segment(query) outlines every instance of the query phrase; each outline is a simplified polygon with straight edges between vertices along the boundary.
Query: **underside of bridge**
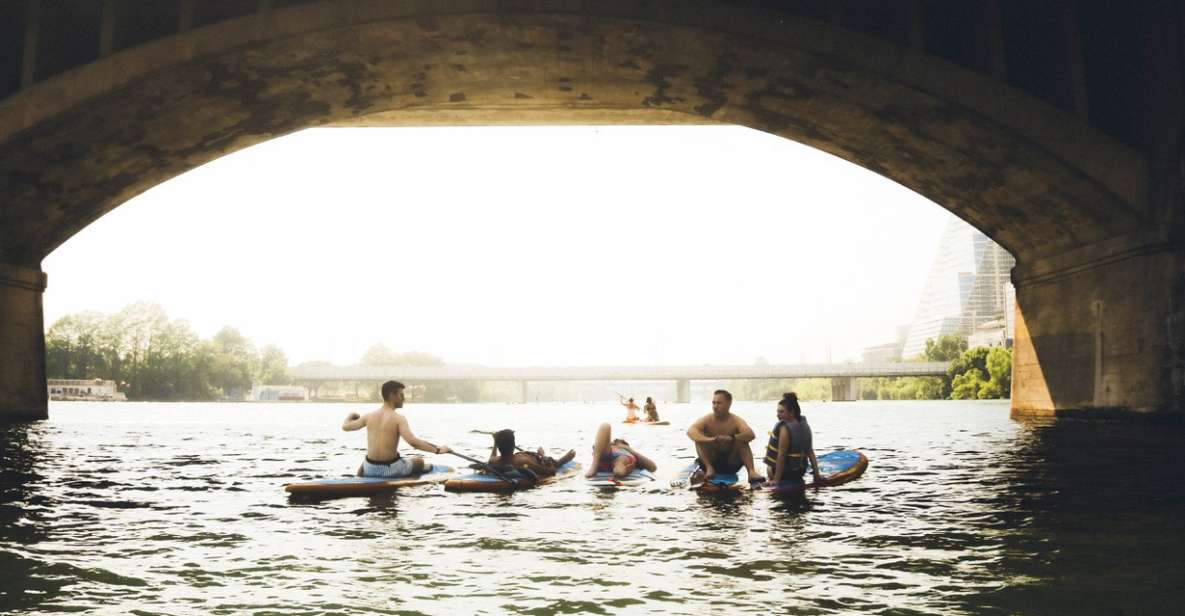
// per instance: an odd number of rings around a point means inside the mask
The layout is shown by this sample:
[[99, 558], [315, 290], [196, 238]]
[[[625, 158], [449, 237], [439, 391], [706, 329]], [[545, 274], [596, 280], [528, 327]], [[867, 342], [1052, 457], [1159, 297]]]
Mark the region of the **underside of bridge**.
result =
[[[0, 102], [0, 415], [14, 419], [46, 416], [41, 259], [91, 222], [150, 187], [222, 155], [302, 128], [332, 125], [581, 124], [727, 123], [748, 126], [816, 147], [910, 187], [982, 230], [1016, 256], [1017, 318], [1013, 413], [1045, 414], [1084, 409], [1181, 412], [1185, 407], [1185, 273], [1182, 138], [1182, 8], [1171, 1], [1115, 9], [1137, 33], [1138, 67], [1099, 65], [1091, 60], [1090, 15], [1082, 16], [1073, 1], [1049, 20], [1059, 37], [1048, 49], [1014, 33], [1024, 22], [1003, 2], [971, 3], [968, 29], [984, 53], [942, 54], [945, 3], [913, 2], [888, 10], [884, 19], [903, 26], [899, 37], [849, 10], [803, 10], [809, 3], [607, 3], [461, 1], [425, 2], [249, 2], [251, 10], [203, 25], [194, 15], [201, 2], [158, 3], [176, 8], [176, 28], [155, 38], [121, 47], [118, 32], [135, 30], [122, 2], [109, 0], [96, 9], [96, 56], [52, 76], [38, 75], [39, 53], [60, 57], [46, 39], [63, 44], [41, 1], [25, 0], [21, 5], [20, 89]], [[1015, 75], [1027, 65], [1045, 66], [1057, 85]], [[1085, 75], [1129, 74], [1128, 82], [1088, 87]], [[1123, 131], [1114, 126], [1137, 109], [1143, 114]], [[883, 3], [845, 2], [866, 12]], [[1089, 111], [1097, 100], [1109, 112]]]

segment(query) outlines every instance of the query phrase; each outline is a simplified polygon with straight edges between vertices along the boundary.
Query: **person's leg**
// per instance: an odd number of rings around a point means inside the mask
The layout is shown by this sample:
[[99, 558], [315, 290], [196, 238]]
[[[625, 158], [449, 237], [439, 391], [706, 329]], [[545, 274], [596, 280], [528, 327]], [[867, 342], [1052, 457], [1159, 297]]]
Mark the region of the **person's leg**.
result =
[[748, 443], [744, 443], [736, 442], [735, 447], [738, 453], [740, 461], [742, 462], [747, 472], [750, 483], [754, 482], [765, 481], [765, 477], [762, 476], [756, 471], [752, 451]]
[[703, 443], [695, 442], [696, 453], [703, 468], [704, 479], [710, 479], [715, 475], [716, 471], [714, 464], [715, 449]]
[[363, 477], [364, 475], [364, 465], [359, 465], [356, 475], [358, 477]]
[[594, 442], [592, 460], [586, 473], [586, 477], [590, 478], [595, 476], [601, 457], [609, 452], [611, 433], [611, 426], [607, 423], [602, 423], [599, 427]]
[[575, 450], [569, 450], [566, 454], [556, 461], [557, 468], [566, 464], [573, 460], [576, 454]]

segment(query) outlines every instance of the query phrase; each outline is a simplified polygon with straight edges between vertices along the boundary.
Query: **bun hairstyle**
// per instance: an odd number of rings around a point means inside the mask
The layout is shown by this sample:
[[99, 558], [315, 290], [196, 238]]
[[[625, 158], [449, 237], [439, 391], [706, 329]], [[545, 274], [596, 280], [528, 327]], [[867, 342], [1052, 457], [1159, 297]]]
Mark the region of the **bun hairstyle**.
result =
[[797, 394], [794, 392], [785, 392], [778, 404], [790, 411], [795, 418], [801, 417], [801, 409], [798, 400]]

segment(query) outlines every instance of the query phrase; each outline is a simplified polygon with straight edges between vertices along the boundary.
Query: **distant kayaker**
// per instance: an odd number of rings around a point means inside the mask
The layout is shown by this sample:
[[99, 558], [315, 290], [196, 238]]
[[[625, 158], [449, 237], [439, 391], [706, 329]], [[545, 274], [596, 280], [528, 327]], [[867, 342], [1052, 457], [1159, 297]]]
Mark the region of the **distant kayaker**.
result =
[[712, 413], [701, 418], [691, 425], [687, 432], [688, 437], [694, 442], [698, 460], [703, 469], [703, 479], [711, 479], [718, 473], [734, 473], [743, 467], [747, 470], [750, 483], [762, 482], [766, 479], [757, 473], [749, 443], [755, 439], [755, 433], [742, 418], [730, 412], [732, 396], [728, 391], [721, 389], [714, 392], [712, 403]]
[[625, 441], [621, 439], [611, 439], [611, 428], [609, 423], [602, 423], [599, 427], [594, 443], [592, 460], [585, 477], [592, 478], [599, 472], [611, 472], [614, 477], [618, 479], [624, 478], [634, 470], [639, 467], [654, 473], [657, 469], [656, 464], [649, 458], [636, 451]]
[[656, 422], [660, 420], [658, 415], [657, 408], [651, 397], [647, 397], [643, 409], [647, 417], [645, 421], [652, 422]]
[[640, 409], [632, 397], [626, 400], [619, 393], [620, 403], [627, 408], [627, 415], [624, 421], [629, 423], [636, 422], [639, 420], [636, 412]]
[[515, 433], [507, 428], [493, 433], [494, 444], [489, 460], [489, 465], [498, 470], [526, 469], [538, 477], [549, 477], [555, 475], [558, 468], [571, 461], [576, 455], [574, 450], [569, 450], [564, 456], [557, 460], [546, 455], [544, 450], [541, 446], [536, 452], [528, 451], [516, 451]]
[[815, 482], [819, 482], [821, 478], [818, 469], [818, 463], [813, 447], [813, 439], [810, 427], [803, 415], [796, 395], [793, 391], [784, 394], [777, 406], [777, 417], [778, 421], [770, 432], [764, 461], [772, 482], [792, 481], [801, 482], [809, 460]]
[[433, 445], [416, 437], [411, 430], [406, 417], [396, 412], [404, 404], [404, 384], [396, 381], [388, 381], [382, 385], [381, 392], [384, 401], [381, 407], [365, 415], [351, 413], [344, 421], [341, 428], [345, 431], [355, 431], [365, 427], [367, 431], [367, 453], [364, 461], [358, 470], [357, 476], [391, 478], [399, 478], [422, 473], [428, 466], [422, 457], [403, 458], [399, 454], [398, 449], [400, 438], [416, 449], [437, 454], [446, 454], [452, 451], [449, 447]]

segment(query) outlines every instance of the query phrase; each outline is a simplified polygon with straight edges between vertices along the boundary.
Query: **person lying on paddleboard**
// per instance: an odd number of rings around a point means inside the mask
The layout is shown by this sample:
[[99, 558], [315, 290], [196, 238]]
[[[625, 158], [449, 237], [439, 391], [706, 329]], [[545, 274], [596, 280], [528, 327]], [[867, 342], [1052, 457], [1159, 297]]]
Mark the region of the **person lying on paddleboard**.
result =
[[797, 396], [793, 391], [784, 394], [777, 406], [776, 414], [778, 421], [770, 431], [764, 460], [771, 481], [775, 483], [786, 481], [802, 482], [809, 458], [814, 480], [817, 484], [821, 478], [818, 468], [818, 463], [813, 447], [813, 439], [810, 427], [802, 415]]
[[555, 475], [558, 468], [572, 460], [576, 455], [574, 450], [570, 450], [564, 456], [557, 460], [546, 455], [541, 446], [536, 452], [528, 451], [516, 451], [516, 446], [514, 432], [508, 429], [504, 429], [493, 433], [494, 444], [488, 464], [498, 469], [526, 469], [538, 477], [549, 477]]
[[615, 478], [620, 479], [630, 474], [634, 469], [639, 467], [651, 472], [655, 472], [657, 468], [656, 464], [650, 459], [634, 450], [627, 442], [621, 439], [611, 439], [611, 428], [609, 423], [602, 423], [599, 427], [594, 443], [592, 461], [586, 474], [586, 478], [592, 478], [599, 472], [611, 472]]
[[627, 408], [627, 414], [625, 422], [637, 422], [639, 419], [637, 415], [639, 408], [632, 397], [627, 400], [629, 401], [624, 400], [624, 396], [619, 395], [620, 403]]
[[645, 421], [652, 422], [660, 421], [656, 406], [651, 397], [647, 397], [643, 409], [647, 417]]
[[691, 425], [687, 432], [688, 437], [694, 442], [699, 464], [703, 470], [704, 480], [712, 479], [718, 473], [735, 473], [743, 466], [746, 470], [751, 484], [766, 481], [756, 471], [749, 443], [755, 439], [755, 433], [741, 417], [730, 413], [732, 396], [728, 391], [721, 389], [714, 392], [712, 403], [712, 413], [701, 418]]
[[395, 411], [404, 404], [404, 385], [396, 381], [388, 381], [382, 385], [381, 392], [384, 401], [381, 407], [365, 415], [351, 413], [344, 421], [341, 428], [345, 431], [355, 431], [365, 427], [367, 431], [367, 454], [357, 474], [362, 477], [399, 478], [420, 474], [430, 466], [420, 457], [403, 458], [398, 453], [399, 442], [401, 438], [414, 448], [439, 454], [451, 453], [451, 449], [446, 446], [437, 446], [417, 438], [412, 432], [406, 418]]

